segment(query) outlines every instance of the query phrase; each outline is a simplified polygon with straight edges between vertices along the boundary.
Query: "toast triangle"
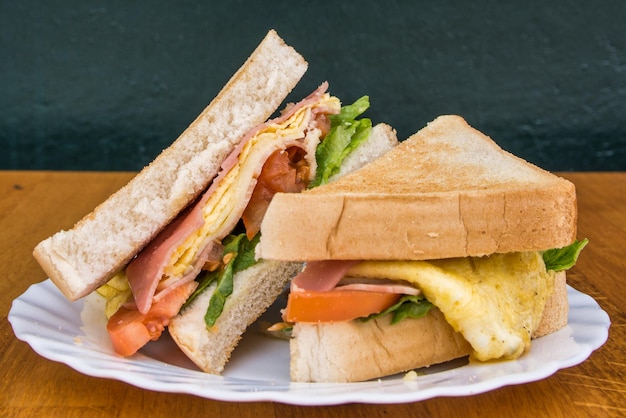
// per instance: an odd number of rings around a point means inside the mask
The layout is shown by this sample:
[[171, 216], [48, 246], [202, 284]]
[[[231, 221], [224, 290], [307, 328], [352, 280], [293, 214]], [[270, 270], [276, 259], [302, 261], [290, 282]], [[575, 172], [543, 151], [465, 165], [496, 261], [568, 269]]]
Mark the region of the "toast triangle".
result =
[[[258, 250], [260, 258], [307, 261], [329, 259], [411, 260], [474, 256], [519, 251], [533, 251], [565, 246], [575, 241], [577, 214], [575, 187], [572, 183], [533, 165], [501, 149], [493, 140], [470, 126], [460, 116], [446, 115], [437, 118], [421, 130], [372, 163], [335, 182], [295, 195], [277, 194], [271, 203], [261, 227], [262, 237]], [[305, 216], [298, 208], [306, 208]]]
[[203, 191], [217, 174], [223, 161], [247, 132], [270, 117], [300, 80], [309, 65], [296, 50], [286, 44], [274, 30], [270, 30], [263, 40], [215, 98], [177, 139], [126, 185], [107, 199], [70, 229], [61, 231], [42, 241], [35, 247], [33, 255], [48, 275], [68, 299], [75, 300], [91, 292], [104, 283], [122, 268], [163, 228]]

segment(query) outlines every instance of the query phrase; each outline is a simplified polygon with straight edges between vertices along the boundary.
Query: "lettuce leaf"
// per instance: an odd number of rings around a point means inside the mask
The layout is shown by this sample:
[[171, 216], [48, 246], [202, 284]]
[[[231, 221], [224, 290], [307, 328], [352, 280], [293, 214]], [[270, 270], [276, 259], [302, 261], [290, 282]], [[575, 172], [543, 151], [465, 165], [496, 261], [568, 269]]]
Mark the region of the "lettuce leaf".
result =
[[[371, 120], [366, 118], [356, 119], [370, 107], [369, 96], [363, 96], [351, 105], [343, 106], [339, 114], [329, 116], [331, 127], [329, 132], [322, 143], [317, 147], [316, 154], [318, 169], [316, 178], [308, 185], [313, 187], [326, 183], [331, 176], [337, 173], [344, 159], [363, 142], [369, 137], [372, 126]], [[227, 298], [233, 292], [233, 278], [235, 274], [248, 268], [256, 263], [254, 250], [261, 236], [257, 234], [250, 242], [244, 234], [229, 236], [223, 240], [224, 250], [223, 255], [233, 254], [232, 259], [219, 270], [214, 272], [202, 272], [196, 279], [199, 283], [198, 287], [186, 302], [181, 309], [185, 308], [212, 283], [217, 282], [215, 290], [210, 300], [205, 317], [207, 327], [213, 326], [221, 313]]]
[[584, 238], [581, 242], [577, 240], [568, 246], [562, 248], [548, 250], [542, 253], [547, 270], [559, 271], [566, 270], [574, 266], [582, 249], [588, 244], [588, 239]]
[[216, 282], [216, 288], [211, 297], [209, 303], [205, 316], [205, 322], [208, 327], [212, 327], [222, 313], [226, 300], [233, 293], [233, 278], [235, 274], [248, 268], [256, 263], [254, 251], [260, 239], [260, 234], [257, 234], [252, 240], [248, 240], [245, 233], [237, 235], [230, 235], [223, 240], [224, 249], [223, 254], [224, 258], [230, 260], [219, 270], [205, 273], [197, 279], [200, 283], [197, 288], [182, 308], [187, 306], [192, 300], [214, 282]]
[[370, 315], [364, 318], [360, 318], [360, 320], [365, 322], [375, 318], [378, 318], [391, 313], [393, 314], [391, 324], [394, 324], [406, 318], [412, 318], [416, 319], [425, 316], [433, 305], [420, 295], [403, 295], [397, 303], [383, 311], [379, 313]]
[[179, 311], [182, 311], [188, 307], [193, 301], [198, 296], [209, 286], [220, 277], [220, 271], [218, 270], [211, 272], [204, 270], [194, 279], [199, 283], [195, 290], [185, 302]]
[[329, 132], [316, 150], [317, 171], [315, 179], [309, 184], [309, 188], [315, 187], [327, 183], [329, 178], [338, 172], [344, 159], [363, 142], [369, 137], [372, 127], [372, 122], [369, 118], [355, 119], [360, 115], [366, 111], [370, 105], [368, 96], [363, 96], [351, 105], [341, 107], [340, 113], [329, 117], [331, 122], [331, 128]]

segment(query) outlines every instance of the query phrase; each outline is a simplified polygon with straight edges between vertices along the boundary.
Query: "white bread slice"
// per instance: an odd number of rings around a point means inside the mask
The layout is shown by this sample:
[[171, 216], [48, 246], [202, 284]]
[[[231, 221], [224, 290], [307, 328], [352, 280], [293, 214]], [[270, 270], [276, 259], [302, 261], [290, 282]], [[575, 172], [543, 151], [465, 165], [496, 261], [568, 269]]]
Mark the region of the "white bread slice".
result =
[[[205, 325], [204, 316], [215, 288], [215, 284], [209, 287], [178, 315], [172, 319], [168, 327], [170, 335], [184, 353], [203, 371], [213, 374], [221, 374], [233, 351], [239, 342], [244, 331], [267, 310], [284, 289], [288, 281], [302, 269], [302, 264], [298, 262], [285, 262], [260, 260], [257, 264], [235, 275], [233, 281], [233, 293], [227, 300], [222, 313], [213, 328], [209, 330]], [[331, 179], [339, 177], [372, 161], [398, 144], [395, 132], [390, 126], [383, 124], [375, 125], [368, 139], [349, 155], [338, 174]], [[299, 213], [304, 213], [300, 208]]]
[[121, 268], [185, 207], [199, 195], [216, 175], [223, 160], [248, 131], [269, 118], [299, 81], [308, 67], [304, 58], [282, 40], [275, 31], [270, 30], [268, 34], [216, 97], [170, 147], [166, 149], [148, 166], [126, 185], [81, 220], [70, 231], [61, 231], [38, 244], [34, 251], [35, 258], [64, 295], [72, 301], [91, 292], [104, 283]]
[[301, 263], [261, 260], [251, 267], [235, 275], [233, 279], [233, 293], [227, 298], [223, 311], [212, 329], [207, 329], [204, 317], [215, 288], [213, 284], [202, 293], [184, 310], [170, 321], [168, 329], [172, 338], [183, 352], [203, 371], [212, 374], [221, 374], [233, 351], [247, 328], [270, 306], [283, 290], [286, 282], [300, 271], [302, 267]]
[[390, 126], [383, 123], [379, 123], [373, 127], [369, 137], [366, 142], [351, 152], [343, 161], [338, 173], [329, 178], [330, 183], [334, 182], [348, 174], [362, 167], [368, 163], [381, 156], [394, 147], [398, 145], [398, 141], [395, 130]]
[[[319, 324], [305, 323], [295, 324], [290, 342], [290, 373], [292, 381], [305, 382], [357, 382], [387, 376], [444, 362], [469, 355], [472, 349], [468, 342], [447, 323], [439, 310], [434, 307], [425, 317], [418, 319], [405, 319], [396, 324], [390, 324], [391, 315], [365, 322], [356, 321]], [[565, 272], [558, 272], [555, 278], [555, 290], [545, 307], [540, 325], [532, 335], [536, 338], [556, 331], [567, 324], [568, 307]]]
[[[262, 258], [301, 261], [331, 259], [410, 260], [478, 256], [494, 253], [542, 250], [568, 245], [575, 240], [577, 213], [575, 188], [572, 183], [537, 167], [503, 150], [488, 137], [471, 127], [460, 116], [441, 116], [373, 163], [335, 182], [295, 195], [277, 194], [270, 205], [261, 226], [262, 238], [257, 251]], [[297, 209], [307, 207], [307, 216], [301, 216]]]

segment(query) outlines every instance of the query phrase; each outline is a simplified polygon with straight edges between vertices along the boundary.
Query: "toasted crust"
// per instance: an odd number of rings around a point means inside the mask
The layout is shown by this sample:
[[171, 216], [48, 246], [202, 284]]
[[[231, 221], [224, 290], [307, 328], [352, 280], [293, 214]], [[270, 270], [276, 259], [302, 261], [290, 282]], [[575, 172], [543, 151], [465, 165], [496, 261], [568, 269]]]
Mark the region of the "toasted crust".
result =
[[[387, 376], [444, 362], [469, 355], [472, 350], [468, 342], [447, 323], [439, 310], [435, 308], [422, 319], [406, 319], [394, 325], [390, 325], [390, 315], [367, 322], [356, 321], [321, 324], [298, 323], [294, 326], [293, 337], [290, 341], [290, 372], [292, 381], [309, 382], [357, 382]], [[555, 280], [555, 290], [544, 309], [542, 320], [537, 330], [532, 335], [536, 338], [557, 331], [567, 324], [568, 306], [565, 273], [561, 271]]]
[[177, 140], [125, 186], [110, 197], [68, 231], [61, 231], [38, 244], [34, 250], [34, 257], [67, 298], [74, 300], [89, 293], [105, 282], [120, 269], [207, 186], [217, 173], [223, 160], [248, 131], [271, 116], [306, 71], [307, 63], [294, 49], [286, 45], [273, 29], [217, 96]]
[[[258, 253], [264, 258], [290, 260], [353, 259], [414, 260], [453, 257], [478, 256], [494, 253], [542, 250], [568, 245], [575, 240], [577, 215], [575, 188], [573, 184], [504, 151], [488, 137], [473, 129], [459, 116], [441, 116], [378, 160], [336, 182], [295, 195], [279, 194], [273, 199], [262, 223], [262, 238]], [[296, 208], [307, 207], [307, 217], [300, 216]]]
[[533, 333], [533, 338], [537, 338], [542, 336], [547, 335], [560, 329], [567, 325], [569, 309], [566, 281], [566, 271], [561, 271], [556, 273], [555, 278], [555, 284], [554, 291], [550, 298], [546, 301], [541, 321], [537, 328]]
[[356, 382], [385, 376], [465, 356], [471, 351], [470, 345], [448, 325], [440, 311], [435, 308], [426, 317], [419, 319], [406, 319], [394, 325], [390, 324], [390, 315], [367, 322], [353, 321], [322, 324], [302, 323], [295, 324], [290, 342], [290, 373], [292, 381], [307, 382]]

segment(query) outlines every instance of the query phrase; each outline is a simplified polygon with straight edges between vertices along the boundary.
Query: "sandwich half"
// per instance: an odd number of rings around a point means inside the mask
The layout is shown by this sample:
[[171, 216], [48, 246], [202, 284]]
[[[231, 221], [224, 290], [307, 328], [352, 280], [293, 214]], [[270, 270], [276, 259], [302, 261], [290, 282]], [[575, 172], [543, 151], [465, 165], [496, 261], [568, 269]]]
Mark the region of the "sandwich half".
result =
[[[313, 185], [325, 183], [339, 173], [343, 161], [361, 155], [359, 165], [383, 153], [397, 142], [394, 131], [387, 125], [372, 126], [370, 119], [360, 117], [370, 104], [366, 96], [347, 107], [328, 92], [328, 83], [323, 83], [308, 96], [296, 103], [288, 104], [280, 114], [270, 119], [307, 70], [307, 62], [272, 29], [216, 97], [179, 138], [125, 186], [111, 196], [69, 230], [59, 232], [39, 243], [34, 250], [34, 257], [68, 299], [75, 300], [96, 290], [107, 298], [108, 331], [115, 351], [122, 356], [132, 355], [150, 340], [157, 339], [183, 307], [187, 307], [202, 294], [211, 294], [198, 327], [213, 334], [203, 344], [213, 346], [189, 348], [184, 331], [187, 316], [178, 318], [170, 331], [175, 340], [205, 372], [220, 373], [247, 325], [270, 305], [295, 270], [295, 264], [279, 262], [263, 263], [253, 257], [262, 217], [275, 192], [298, 192]], [[222, 314], [230, 324], [222, 327], [216, 322]], [[218, 352], [211, 360], [204, 360], [210, 350]], [[324, 148], [340, 149], [339, 155]]]
[[[276, 194], [261, 225], [262, 238], [257, 250], [260, 258], [306, 262], [306, 267], [292, 280], [282, 326], [292, 330], [290, 344], [292, 381], [350, 382], [382, 377], [467, 356], [477, 361], [514, 360], [530, 349], [532, 339], [558, 330], [567, 323], [566, 269], [572, 266], [586, 241], [576, 241], [577, 210], [575, 185], [502, 150], [493, 140], [468, 125], [460, 116], [441, 116], [376, 161], [330, 184], [296, 195]], [[307, 207], [307, 217], [294, 216], [296, 207]]]

